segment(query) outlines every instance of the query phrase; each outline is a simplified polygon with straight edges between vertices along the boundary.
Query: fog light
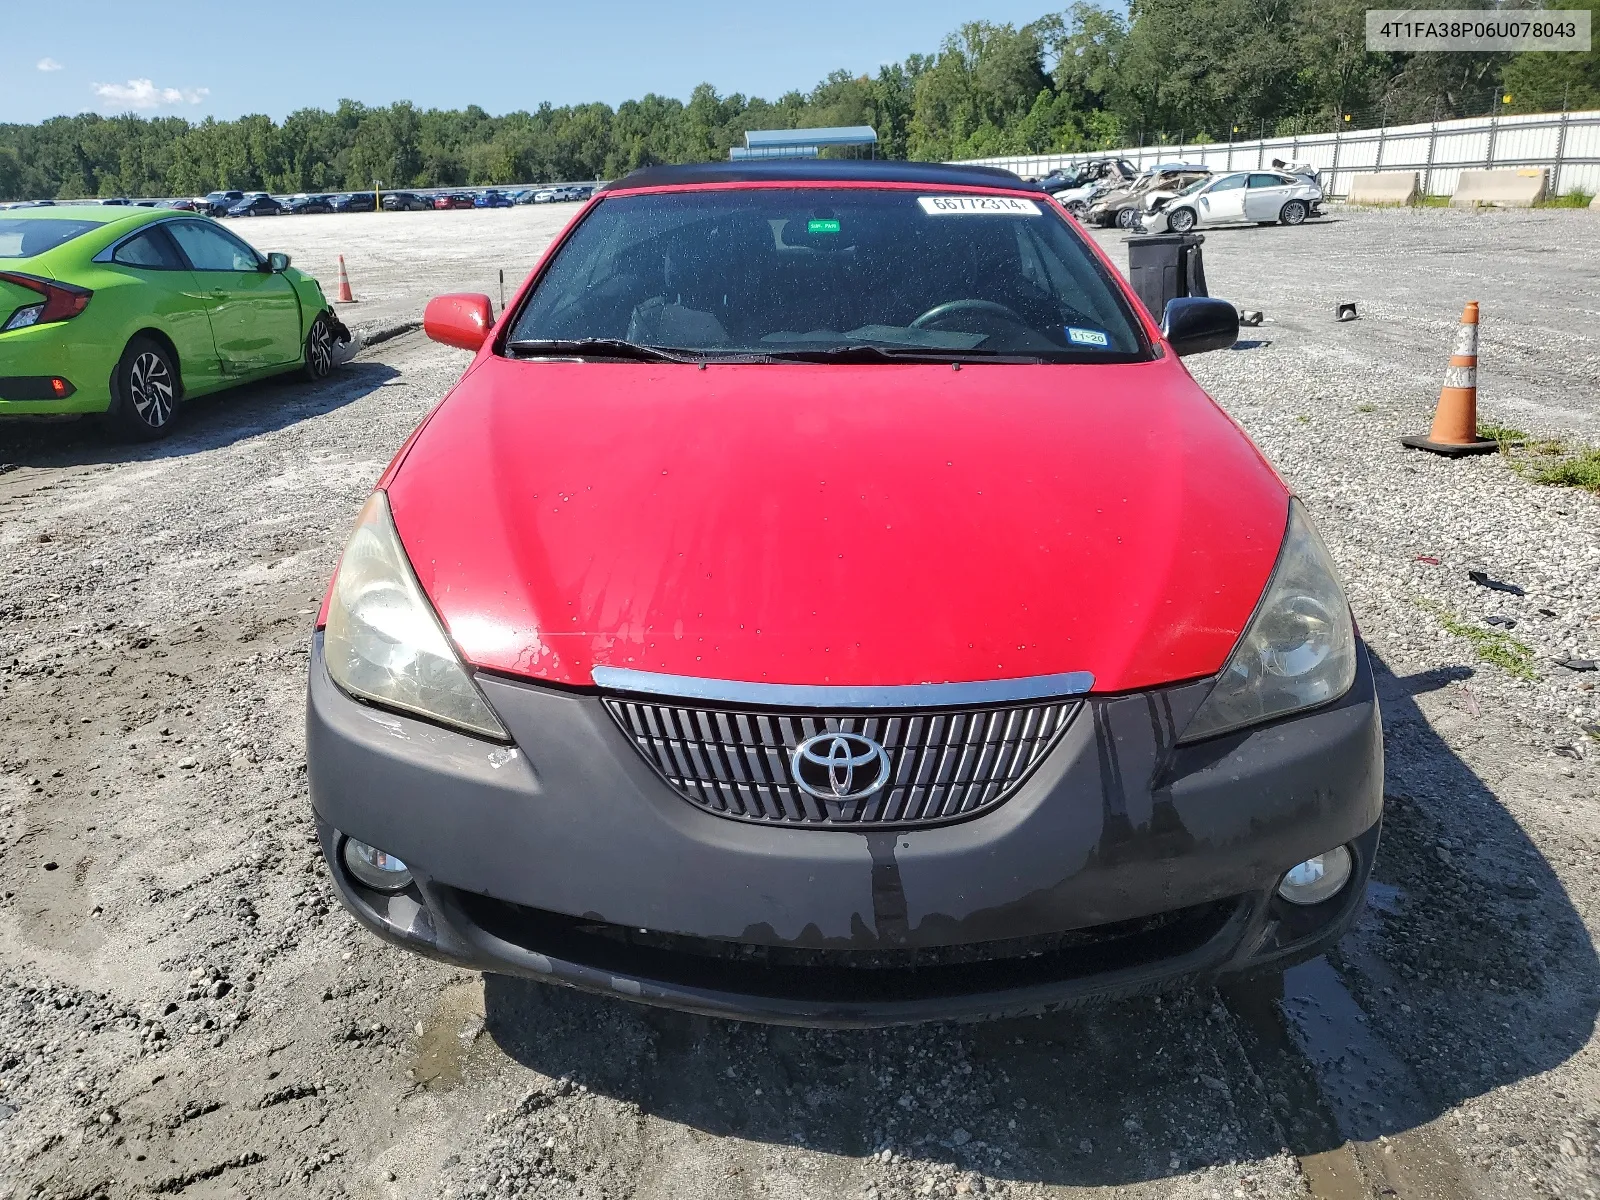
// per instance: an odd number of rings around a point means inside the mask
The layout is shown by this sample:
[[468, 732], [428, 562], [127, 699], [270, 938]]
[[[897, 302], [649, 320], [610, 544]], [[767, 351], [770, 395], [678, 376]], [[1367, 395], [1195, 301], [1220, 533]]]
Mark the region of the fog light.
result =
[[1348, 848], [1340, 846], [1296, 865], [1285, 874], [1278, 887], [1278, 894], [1286, 901], [1299, 905], [1315, 905], [1331, 898], [1343, 888], [1350, 876], [1352, 868], [1352, 858]]
[[364, 885], [379, 891], [392, 892], [401, 890], [411, 884], [412, 876], [405, 863], [387, 852], [352, 838], [347, 838], [343, 848], [344, 864], [353, 876]]

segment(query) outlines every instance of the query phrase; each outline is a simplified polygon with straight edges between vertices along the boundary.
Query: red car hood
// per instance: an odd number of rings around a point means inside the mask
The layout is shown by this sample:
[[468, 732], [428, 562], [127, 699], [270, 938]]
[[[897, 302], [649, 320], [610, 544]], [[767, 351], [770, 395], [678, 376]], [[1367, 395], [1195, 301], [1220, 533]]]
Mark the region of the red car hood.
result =
[[484, 357], [418, 435], [388, 485], [393, 515], [417, 574], [466, 660], [480, 667], [563, 684], [588, 685], [597, 664], [741, 682], [873, 685], [970, 681], [1090, 670], [1104, 693], [1215, 673], [1246, 624], [1273, 567], [1287, 519], [1287, 490], [1247, 439], [1174, 360], [1112, 366], [722, 365], [535, 363]]

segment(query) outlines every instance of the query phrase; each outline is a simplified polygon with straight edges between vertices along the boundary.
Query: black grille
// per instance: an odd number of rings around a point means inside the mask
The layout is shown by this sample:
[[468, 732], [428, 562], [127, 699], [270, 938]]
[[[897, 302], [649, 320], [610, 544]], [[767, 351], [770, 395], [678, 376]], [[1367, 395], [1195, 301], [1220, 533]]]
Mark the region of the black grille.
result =
[[[968, 817], [996, 806], [1011, 796], [1059, 739], [1079, 706], [1079, 701], [1057, 701], [969, 710], [845, 713], [693, 707], [607, 697], [606, 706], [643, 755], [681, 796], [706, 810], [732, 819], [806, 827], [915, 826]], [[862, 735], [882, 745], [888, 760], [888, 779], [881, 788], [859, 799], [822, 798], [796, 785], [791, 763], [797, 745], [825, 732]]]

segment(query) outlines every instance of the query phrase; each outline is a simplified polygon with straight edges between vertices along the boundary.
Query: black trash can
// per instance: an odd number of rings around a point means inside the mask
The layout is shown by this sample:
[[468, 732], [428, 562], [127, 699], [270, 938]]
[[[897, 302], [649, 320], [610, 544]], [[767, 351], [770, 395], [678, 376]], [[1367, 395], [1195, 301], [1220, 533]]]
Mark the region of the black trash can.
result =
[[1208, 295], [1204, 273], [1201, 247], [1205, 235], [1194, 233], [1181, 233], [1127, 238], [1129, 270], [1129, 279], [1135, 291], [1155, 318], [1160, 321], [1169, 300], [1182, 297]]

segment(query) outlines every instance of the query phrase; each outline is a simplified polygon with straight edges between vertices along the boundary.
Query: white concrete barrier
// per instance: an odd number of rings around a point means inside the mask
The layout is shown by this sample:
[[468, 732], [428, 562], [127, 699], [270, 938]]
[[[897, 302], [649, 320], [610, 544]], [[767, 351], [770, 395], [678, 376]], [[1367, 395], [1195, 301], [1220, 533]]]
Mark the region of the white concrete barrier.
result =
[[1391, 171], [1387, 172], [1358, 173], [1353, 175], [1347, 199], [1349, 203], [1371, 205], [1414, 205], [1420, 192], [1418, 172]]
[[1468, 208], [1480, 206], [1529, 207], [1546, 196], [1546, 171], [1541, 168], [1525, 168], [1512, 170], [1463, 170], [1450, 201], [1451, 206]]

